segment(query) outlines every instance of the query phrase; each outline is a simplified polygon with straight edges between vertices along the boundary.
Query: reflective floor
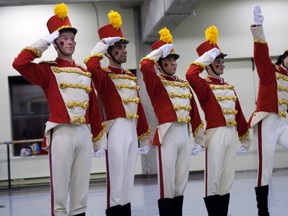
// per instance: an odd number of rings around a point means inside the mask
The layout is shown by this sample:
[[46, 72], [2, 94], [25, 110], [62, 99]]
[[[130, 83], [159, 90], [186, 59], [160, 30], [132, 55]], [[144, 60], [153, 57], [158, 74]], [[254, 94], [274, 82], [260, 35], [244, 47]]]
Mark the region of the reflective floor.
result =
[[[34, 186], [0, 190], [0, 216], [50, 216], [50, 199], [49, 186]], [[254, 192], [256, 172], [251, 171], [245, 172], [237, 172], [234, 184], [232, 188], [229, 212], [229, 216], [256, 216], [257, 212]], [[154, 216], [159, 215], [158, 212], [157, 202], [159, 195], [157, 184], [157, 180], [154, 175], [149, 177], [137, 177], [135, 181], [135, 186], [133, 194], [132, 207], [132, 216]], [[276, 169], [273, 174], [273, 178], [270, 189], [269, 203], [271, 216], [288, 216], [288, 169]], [[204, 185], [203, 178], [203, 174], [196, 173], [191, 173], [185, 194], [183, 212], [183, 216], [203, 216], [207, 215], [203, 199], [203, 191]], [[106, 196], [105, 181], [93, 181], [90, 185], [87, 214], [89, 216], [105, 216]]]

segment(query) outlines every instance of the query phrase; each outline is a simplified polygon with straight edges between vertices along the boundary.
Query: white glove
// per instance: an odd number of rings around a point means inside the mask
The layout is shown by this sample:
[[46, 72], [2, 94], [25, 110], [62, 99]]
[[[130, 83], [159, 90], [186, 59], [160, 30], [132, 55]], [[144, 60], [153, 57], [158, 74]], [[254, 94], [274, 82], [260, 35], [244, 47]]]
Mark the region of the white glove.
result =
[[166, 44], [162, 46], [158, 49], [161, 49], [162, 51], [162, 56], [160, 57], [165, 58], [170, 54], [170, 53], [174, 46], [172, 45], [174, 44]]
[[147, 155], [150, 149], [149, 145], [145, 145], [145, 146], [138, 148], [138, 154]]
[[92, 153], [92, 156], [95, 157], [103, 157], [105, 154], [105, 150], [103, 149], [99, 149], [101, 150], [98, 150]]
[[194, 144], [196, 145], [190, 150], [190, 155], [194, 156], [199, 154], [202, 150], [202, 146], [198, 144]]
[[245, 153], [249, 151], [247, 147], [243, 146], [241, 146], [238, 150], [237, 152], [240, 153]]
[[106, 45], [111, 46], [115, 44], [115, 43], [120, 41], [121, 39], [121, 37], [117, 37], [119, 36], [115, 37], [111, 37], [105, 38], [102, 39]]
[[214, 59], [220, 54], [220, 50], [218, 48], [214, 48], [210, 50], [209, 49], [208, 54]]
[[257, 4], [254, 8], [253, 12], [254, 16], [254, 23], [257, 25], [262, 25], [264, 20], [264, 17], [261, 11], [261, 7], [258, 5]]
[[50, 44], [56, 39], [59, 37], [59, 31], [57, 30], [52, 33], [48, 35], [46, 35], [45, 37], [41, 38], [46, 41]]

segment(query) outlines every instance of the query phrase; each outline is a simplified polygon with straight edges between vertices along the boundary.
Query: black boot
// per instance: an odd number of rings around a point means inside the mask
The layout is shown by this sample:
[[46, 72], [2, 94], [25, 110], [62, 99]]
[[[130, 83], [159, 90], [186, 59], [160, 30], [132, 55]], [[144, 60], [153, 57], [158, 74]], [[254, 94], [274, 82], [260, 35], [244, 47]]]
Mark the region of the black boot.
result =
[[227, 216], [228, 214], [229, 203], [230, 197], [230, 193], [228, 193], [224, 195], [220, 195], [220, 212], [219, 216]]
[[184, 196], [176, 196], [178, 197], [174, 197], [174, 214], [172, 215], [177, 216], [182, 216], [183, 200]]
[[159, 215], [162, 216], [174, 216], [174, 199], [170, 198], [163, 198], [158, 200]]
[[258, 212], [258, 216], [268, 216], [270, 215], [268, 209], [268, 197], [269, 187], [267, 184], [266, 186], [256, 187], [255, 189], [257, 204]]
[[204, 199], [207, 211], [208, 212], [208, 216], [219, 216], [220, 214], [220, 195], [214, 195], [210, 196], [204, 197]]
[[76, 215], [74, 216], [85, 216], [85, 213], [81, 213]]
[[106, 209], [106, 215], [109, 216], [122, 216], [122, 207], [121, 205], [117, 205]]
[[128, 203], [123, 206], [122, 207], [122, 216], [131, 216], [131, 205], [132, 204]]

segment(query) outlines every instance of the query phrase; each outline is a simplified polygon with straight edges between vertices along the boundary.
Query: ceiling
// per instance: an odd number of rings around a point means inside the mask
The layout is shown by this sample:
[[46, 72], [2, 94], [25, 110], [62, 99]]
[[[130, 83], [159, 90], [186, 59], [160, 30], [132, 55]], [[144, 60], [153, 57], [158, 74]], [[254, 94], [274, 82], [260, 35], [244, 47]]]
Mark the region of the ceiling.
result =
[[[142, 38], [143, 42], [152, 42], [158, 39], [158, 31], [164, 26], [168, 28], [172, 32], [183, 20], [189, 16], [194, 15], [195, 8], [199, 6], [204, 0], [139, 0], [117, 0], [123, 8], [140, 8], [141, 12]], [[60, 2], [69, 3], [86, 3], [109, 2], [114, 2], [116, 1], [104, 0], [65, 0], [61, 1], [57, 0], [0, 0], [0, 7], [9, 6], [30, 5], [34, 5], [55, 4]]]
[[[0, 0], [0, 7], [7, 6], [27, 5], [32, 5], [51, 4], [55, 4], [60, 2], [61, 1], [58, 0]], [[140, 6], [143, 0], [118, 0], [123, 8], [132, 8], [138, 6]], [[106, 0], [68, 0], [70, 1], [65, 0], [63, 2], [62, 0], [61, 2], [68, 3], [84, 3], [103, 2], [115, 2], [115, 0], [114, 1]]]

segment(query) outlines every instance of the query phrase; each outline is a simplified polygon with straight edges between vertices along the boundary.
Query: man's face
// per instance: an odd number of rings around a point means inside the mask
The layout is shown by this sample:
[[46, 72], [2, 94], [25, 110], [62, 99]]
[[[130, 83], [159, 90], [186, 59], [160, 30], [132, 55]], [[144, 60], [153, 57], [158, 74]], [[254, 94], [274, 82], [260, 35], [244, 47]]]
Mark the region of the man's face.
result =
[[288, 56], [286, 56], [283, 60], [283, 65], [287, 70], [288, 68]]
[[[75, 41], [75, 36], [73, 32], [69, 31], [65, 31], [61, 33], [60, 33], [59, 37], [56, 40], [57, 43], [62, 52], [67, 56], [72, 56], [73, 52], [74, 54], [76, 42]], [[59, 51], [57, 48], [58, 53], [59, 55]]]
[[176, 58], [172, 56], [168, 56], [167, 58], [163, 59], [161, 63], [162, 65], [162, 67], [164, 71], [167, 75], [171, 75], [171, 76], [175, 74], [177, 69], [177, 65]]
[[225, 67], [224, 62], [224, 58], [216, 58], [212, 64], [213, 67], [216, 73], [221, 75], [222, 74], [224, 73], [224, 69]]
[[114, 58], [120, 63], [125, 63], [127, 60], [127, 54], [126, 43], [116, 43], [113, 47], [111, 52]]

